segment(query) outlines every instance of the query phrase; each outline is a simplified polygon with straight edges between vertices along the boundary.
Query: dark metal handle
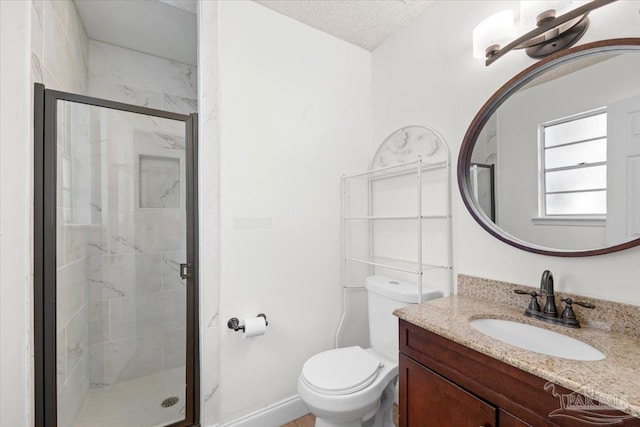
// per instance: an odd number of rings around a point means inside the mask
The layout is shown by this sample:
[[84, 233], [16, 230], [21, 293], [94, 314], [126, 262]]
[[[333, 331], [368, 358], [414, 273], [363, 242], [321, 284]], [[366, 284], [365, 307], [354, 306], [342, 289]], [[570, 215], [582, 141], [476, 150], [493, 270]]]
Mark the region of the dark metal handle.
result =
[[540, 295], [538, 292], [534, 291], [527, 291], [516, 289], [515, 288], [514, 293], [525, 295], [529, 295], [533, 297], [536, 297]]
[[540, 307], [538, 303], [537, 298], [540, 294], [534, 290], [535, 291], [527, 291], [516, 289], [515, 288], [514, 293], [515, 293], [523, 295], [530, 295], [531, 297], [529, 304], [527, 308], [527, 311], [532, 312], [540, 312]]
[[566, 303], [566, 304], [570, 306], [574, 304], [587, 308], [591, 309], [595, 308], [595, 304], [586, 302], [578, 301], [576, 301], [571, 298], [564, 298], [560, 300]]
[[187, 263], [184, 263], [180, 264], [180, 275], [181, 279], [185, 279], [190, 278], [192, 277], [191, 268], [191, 264]]
[[595, 308], [595, 304], [586, 302], [574, 301], [575, 304], [583, 307], [591, 309]]
[[595, 308], [595, 304], [586, 302], [578, 301], [574, 301], [574, 304], [578, 305], [582, 307], [591, 309]]

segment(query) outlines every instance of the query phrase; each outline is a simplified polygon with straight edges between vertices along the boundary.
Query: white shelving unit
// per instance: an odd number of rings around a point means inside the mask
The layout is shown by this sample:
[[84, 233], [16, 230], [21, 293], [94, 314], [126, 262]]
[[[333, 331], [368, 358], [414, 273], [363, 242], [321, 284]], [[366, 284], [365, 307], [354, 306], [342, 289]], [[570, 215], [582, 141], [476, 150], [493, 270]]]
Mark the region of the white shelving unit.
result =
[[399, 129], [388, 136], [378, 149], [372, 161], [370, 171], [342, 176], [342, 260], [343, 313], [335, 336], [335, 346], [340, 348], [340, 339], [347, 314], [349, 291], [363, 290], [367, 275], [382, 274], [415, 284], [418, 288], [418, 301], [422, 302], [423, 284], [452, 295], [453, 289], [452, 189], [450, 152], [443, 138], [433, 129], [420, 126], [410, 126]]
[[[452, 251], [451, 180], [449, 161], [433, 163], [426, 163], [420, 155], [417, 160], [376, 169], [361, 173], [342, 177], [343, 201], [342, 205], [343, 237], [343, 288], [363, 288], [363, 283], [352, 283], [349, 274], [353, 264], [364, 264], [370, 267], [369, 274], [375, 274], [377, 268], [393, 270], [414, 275], [419, 291], [419, 303], [422, 298], [423, 276], [426, 271], [435, 269], [448, 270], [448, 282], [446, 286], [451, 294], [453, 284]], [[415, 257], [407, 258], [392, 258], [378, 255], [380, 243], [376, 241], [376, 222], [413, 221], [415, 228]], [[375, 197], [377, 181], [411, 177], [416, 179], [413, 209], [407, 207], [406, 214], [394, 215], [376, 215]], [[447, 235], [446, 247], [441, 248], [446, 252], [446, 262], [431, 262], [423, 258], [423, 245], [428, 237], [423, 230], [425, 221], [444, 221]], [[423, 194], [424, 183], [429, 180], [429, 173], [444, 169], [445, 179], [440, 179], [444, 201], [440, 201], [439, 206], [444, 208], [443, 212], [425, 213], [424, 205], [428, 203]], [[350, 230], [354, 223], [367, 222], [367, 234], [365, 238], [368, 248], [367, 253], [353, 253], [354, 242], [350, 242]], [[358, 198], [366, 204], [366, 215], [351, 215], [354, 195], [349, 184], [352, 180], [365, 181], [366, 197], [359, 193]]]

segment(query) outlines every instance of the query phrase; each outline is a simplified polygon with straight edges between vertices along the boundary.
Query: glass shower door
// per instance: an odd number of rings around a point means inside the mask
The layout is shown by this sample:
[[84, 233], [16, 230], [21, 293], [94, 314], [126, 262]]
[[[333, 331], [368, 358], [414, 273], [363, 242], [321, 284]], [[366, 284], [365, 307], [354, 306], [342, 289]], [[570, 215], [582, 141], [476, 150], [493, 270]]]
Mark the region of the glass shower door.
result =
[[[55, 211], [55, 279], [44, 274], [44, 294], [55, 295], [55, 331], [49, 326], [49, 335], [55, 334], [55, 387], [45, 384], [45, 396], [55, 393], [56, 425], [60, 427], [181, 426], [194, 423], [194, 351], [195, 321], [188, 315], [194, 311], [193, 277], [189, 277], [194, 255], [193, 232], [187, 232], [193, 226], [193, 140], [189, 134], [193, 127], [193, 117], [148, 110], [107, 102], [97, 106], [94, 99], [72, 96], [68, 100], [55, 91], [55, 126], [44, 127], [55, 140], [45, 138], [44, 161], [55, 152], [55, 164], [44, 172], [45, 211]], [[47, 187], [55, 194], [55, 208], [47, 205]], [[55, 178], [55, 185], [47, 184], [47, 173]], [[46, 217], [45, 213], [45, 265], [47, 260]], [[45, 366], [47, 326], [45, 321]]]

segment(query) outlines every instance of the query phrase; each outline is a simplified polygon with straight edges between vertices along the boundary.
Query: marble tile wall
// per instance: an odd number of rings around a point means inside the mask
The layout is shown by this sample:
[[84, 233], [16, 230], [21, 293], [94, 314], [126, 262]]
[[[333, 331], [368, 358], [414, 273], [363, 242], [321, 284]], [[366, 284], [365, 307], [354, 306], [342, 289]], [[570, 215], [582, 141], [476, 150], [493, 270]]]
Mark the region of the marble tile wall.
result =
[[179, 274], [179, 264], [186, 260], [186, 219], [184, 195], [184, 125], [170, 120], [155, 119], [130, 113], [100, 111], [94, 121], [99, 123], [101, 132], [93, 132], [92, 143], [104, 157], [98, 162], [102, 184], [93, 188], [92, 205], [100, 214], [101, 231], [91, 235], [90, 244], [93, 251], [88, 261], [90, 315], [90, 374], [92, 387], [101, 387], [135, 379], [185, 365], [186, 287]]
[[97, 41], [89, 40], [89, 93], [93, 96], [131, 104], [186, 114], [197, 112], [197, 68], [192, 65], [176, 62]]
[[89, 39], [72, 0], [32, 0], [31, 33], [32, 41], [31, 64], [33, 81], [43, 83], [49, 88], [83, 94], [87, 93], [88, 81]]
[[180, 207], [180, 162], [177, 158], [149, 156], [140, 156], [140, 207], [145, 208], [174, 208], [176, 209]]
[[[96, 117], [96, 134], [91, 137], [102, 156], [95, 171], [103, 181], [92, 189], [92, 205], [101, 218], [101, 231], [92, 235], [90, 245], [94, 250], [88, 261], [90, 314], [90, 342], [91, 387], [102, 387], [185, 366], [186, 302], [185, 282], [179, 277], [179, 265], [186, 260], [186, 243], [184, 126], [180, 122], [132, 114], [104, 113]], [[90, 40], [89, 95], [96, 97], [187, 114], [197, 111], [196, 67]]]
[[[58, 266], [59, 270], [58, 347], [59, 426], [72, 425], [90, 385], [98, 386], [183, 366], [185, 357], [185, 308], [184, 285], [178, 275], [179, 263], [185, 259], [185, 215], [177, 211], [177, 200], [184, 198], [184, 181], [177, 183], [175, 179], [157, 180], [158, 172], [168, 163], [184, 170], [184, 149], [183, 130], [149, 117], [104, 117], [100, 112], [85, 108], [61, 114], [59, 141]], [[31, 0], [31, 76], [33, 82], [41, 82], [50, 88], [187, 114], [197, 110], [196, 67], [89, 40], [72, 0]], [[127, 160], [139, 162], [141, 154], [156, 160], [141, 176], [139, 166], [126, 167]], [[122, 138], [123, 121], [131, 136], [135, 132], [136, 145]], [[148, 207], [139, 210], [139, 203], [143, 198]], [[122, 151], [123, 141], [133, 147]]]
[[[89, 116], [87, 111], [68, 104], [60, 107], [58, 142], [58, 228], [57, 351], [58, 425], [64, 427], [72, 425], [87, 393], [89, 385], [89, 320], [87, 260], [89, 235], [95, 230], [91, 220], [90, 189], [87, 185], [90, 181]], [[31, 5], [31, 81], [43, 83], [49, 88], [83, 94], [87, 94], [89, 44], [87, 35], [72, 0], [32, 0]]]
[[218, 37], [218, 1], [199, 1], [198, 26], [199, 49], [198, 54], [199, 59], [198, 77], [200, 114], [199, 119], [199, 150], [200, 174], [199, 178], [200, 198], [200, 289], [201, 389], [201, 426], [212, 426], [221, 422], [220, 413], [219, 366], [220, 354], [220, 333], [219, 304], [220, 272], [219, 235], [219, 180], [218, 175], [219, 153], [218, 130], [218, 78], [219, 74]]
[[71, 427], [87, 394], [89, 386], [89, 287], [88, 276], [89, 236], [99, 227], [91, 223], [90, 164], [91, 155], [89, 141], [89, 111], [80, 104], [60, 103], [58, 107], [58, 146], [57, 213], [59, 249], [57, 255], [57, 375], [58, 397], [58, 425]]

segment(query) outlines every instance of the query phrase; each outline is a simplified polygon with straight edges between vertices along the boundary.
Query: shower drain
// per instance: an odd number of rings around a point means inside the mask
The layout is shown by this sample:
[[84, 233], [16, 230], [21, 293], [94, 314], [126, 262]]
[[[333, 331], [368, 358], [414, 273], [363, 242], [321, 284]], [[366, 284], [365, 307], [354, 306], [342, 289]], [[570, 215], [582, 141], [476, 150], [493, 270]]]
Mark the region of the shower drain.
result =
[[167, 398], [161, 402], [161, 407], [166, 408], [173, 406], [179, 401], [179, 398], [174, 396], [175, 397], [171, 397]]

